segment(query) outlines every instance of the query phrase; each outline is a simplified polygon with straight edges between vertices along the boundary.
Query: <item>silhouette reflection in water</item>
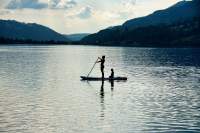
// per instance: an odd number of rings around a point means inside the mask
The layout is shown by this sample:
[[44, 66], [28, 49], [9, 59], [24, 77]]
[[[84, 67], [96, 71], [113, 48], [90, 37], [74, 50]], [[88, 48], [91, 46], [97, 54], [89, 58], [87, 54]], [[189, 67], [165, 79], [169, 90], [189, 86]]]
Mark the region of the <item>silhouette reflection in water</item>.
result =
[[105, 108], [104, 101], [104, 80], [102, 80], [102, 82], [100, 90], [100, 100], [101, 108], [101, 112], [100, 116], [103, 120], [104, 116], [104, 112]]
[[104, 98], [104, 80], [102, 80], [102, 82], [100, 92], [101, 99]]
[[[105, 116], [104, 112], [105, 110], [105, 98], [104, 100], [105, 96], [104, 85], [104, 80], [102, 80], [100, 91], [100, 100], [101, 108], [101, 112], [100, 116], [102, 120]], [[111, 80], [109, 81], [111, 85], [111, 92], [115, 91], [114, 90], [114, 80]], [[113, 93], [112, 94], [113, 96]]]
[[114, 80], [110, 80], [111, 87], [111, 91], [115, 90], [114, 89]]

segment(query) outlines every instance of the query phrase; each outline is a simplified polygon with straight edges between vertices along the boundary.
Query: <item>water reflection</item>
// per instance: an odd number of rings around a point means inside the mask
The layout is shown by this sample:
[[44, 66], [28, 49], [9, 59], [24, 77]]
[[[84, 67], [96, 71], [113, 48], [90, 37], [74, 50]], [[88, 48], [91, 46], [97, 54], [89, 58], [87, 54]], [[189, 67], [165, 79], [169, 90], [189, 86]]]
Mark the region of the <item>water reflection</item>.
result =
[[[100, 100], [101, 108], [101, 112], [100, 116], [102, 120], [105, 116], [105, 112], [104, 114], [106, 108], [105, 105], [105, 92], [104, 88], [105, 90], [104, 86], [104, 82], [106, 82], [102, 80], [101, 82], [100, 93], [99, 92], [100, 96]], [[111, 90], [111, 96], [113, 96], [114, 86], [114, 80], [110, 80], [109, 82], [111, 87], [110, 86]]]
[[[189, 48], [183, 49], [177, 48], [179, 49], [171, 48], [161, 48], [163, 49], [157, 48], [145, 48], [145, 50], [142, 48], [125, 48], [127, 49], [123, 49], [123, 52], [122, 57], [125, 62], [127, 61], [133, 65], [136, 66], [155, 66], [153, 67], [163, 66], [200, 66], [200, 62], [199, 58], [195, 58], [200, 56], [199, 49], [197, 48]], [[130, 53], [134, 53], [135, 54], [130, 54]], [[131, 63], [130, 61], [131, 59]]]
[[105, 105], [104, 102], [104, 81], [103, 79], [101, 83], [100, 94], [100, 98], [101, 110], [101, 114], [100, 116], [103, 120], [104, 116]]
[[111, 88], [112, 93], [114, 90], [114, 80], [110, 80]]

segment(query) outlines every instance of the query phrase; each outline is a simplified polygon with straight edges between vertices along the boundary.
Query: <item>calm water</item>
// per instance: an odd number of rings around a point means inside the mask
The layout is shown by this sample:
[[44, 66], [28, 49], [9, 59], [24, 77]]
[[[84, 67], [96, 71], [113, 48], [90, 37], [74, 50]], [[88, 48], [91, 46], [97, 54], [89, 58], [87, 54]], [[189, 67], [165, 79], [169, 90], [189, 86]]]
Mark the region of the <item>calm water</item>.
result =
[[[161, 49], [139, 48], [105, 47], [83, 46], [0, 46], [0, 132], [19, 133], [101, 133], [135, 133], [176, 132], [200, 132], [200, 49]], [[115, 68], [115, 75], [124, 76], [128, 77], [128, 82], [115, 82], [113, 89], [108, 81], [103, 84], [100, 82], [86, 82], [80, 81], [79, 75], [87, 75], [97, 57], [106, 54], [106, 75], [110, 75], [110, 68]], [[92, 74], [94, 77], [100, 75], [99, 65], [97, 65]]]

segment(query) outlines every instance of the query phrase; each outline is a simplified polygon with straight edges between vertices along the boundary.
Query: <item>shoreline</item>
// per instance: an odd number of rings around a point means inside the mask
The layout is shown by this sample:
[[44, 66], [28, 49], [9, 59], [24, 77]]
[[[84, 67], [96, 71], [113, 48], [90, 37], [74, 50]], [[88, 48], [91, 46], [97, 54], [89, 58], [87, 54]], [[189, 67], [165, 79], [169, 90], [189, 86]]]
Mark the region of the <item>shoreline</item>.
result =
[[55, 44], [47, 43], [45, 44], [41, 43], [0, 43], [0, 46], [90, 46], [105, 47], [124, 47], [139, 48], [200, 48], [200, 46], [188, 46], [190, 45], [186, 46], [133, 46], [132, 44], [122, 45], [111, 45], [107, 44], [109, 45], [101, 44], [103, 45], [99, 44], [85, 44], [71, 43], [67, 43]]

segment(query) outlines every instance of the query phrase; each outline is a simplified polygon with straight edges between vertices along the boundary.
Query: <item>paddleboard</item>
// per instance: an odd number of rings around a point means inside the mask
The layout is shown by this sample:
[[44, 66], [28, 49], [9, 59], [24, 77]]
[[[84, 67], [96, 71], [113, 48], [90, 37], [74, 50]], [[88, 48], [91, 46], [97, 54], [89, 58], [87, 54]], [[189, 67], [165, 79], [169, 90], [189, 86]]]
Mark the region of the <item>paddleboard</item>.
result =
[[[102, 79], [101, 77], [91, 77], [81, 76], [81, 80], [94, 81], [102, 81]], [[126, 81], [127, 79], [127, 77], [116, 77], [112, 78], [106, 77], [103, 79], [104, 81], [107, 80], [114, 80], [121, 81], [119, 80]]]

